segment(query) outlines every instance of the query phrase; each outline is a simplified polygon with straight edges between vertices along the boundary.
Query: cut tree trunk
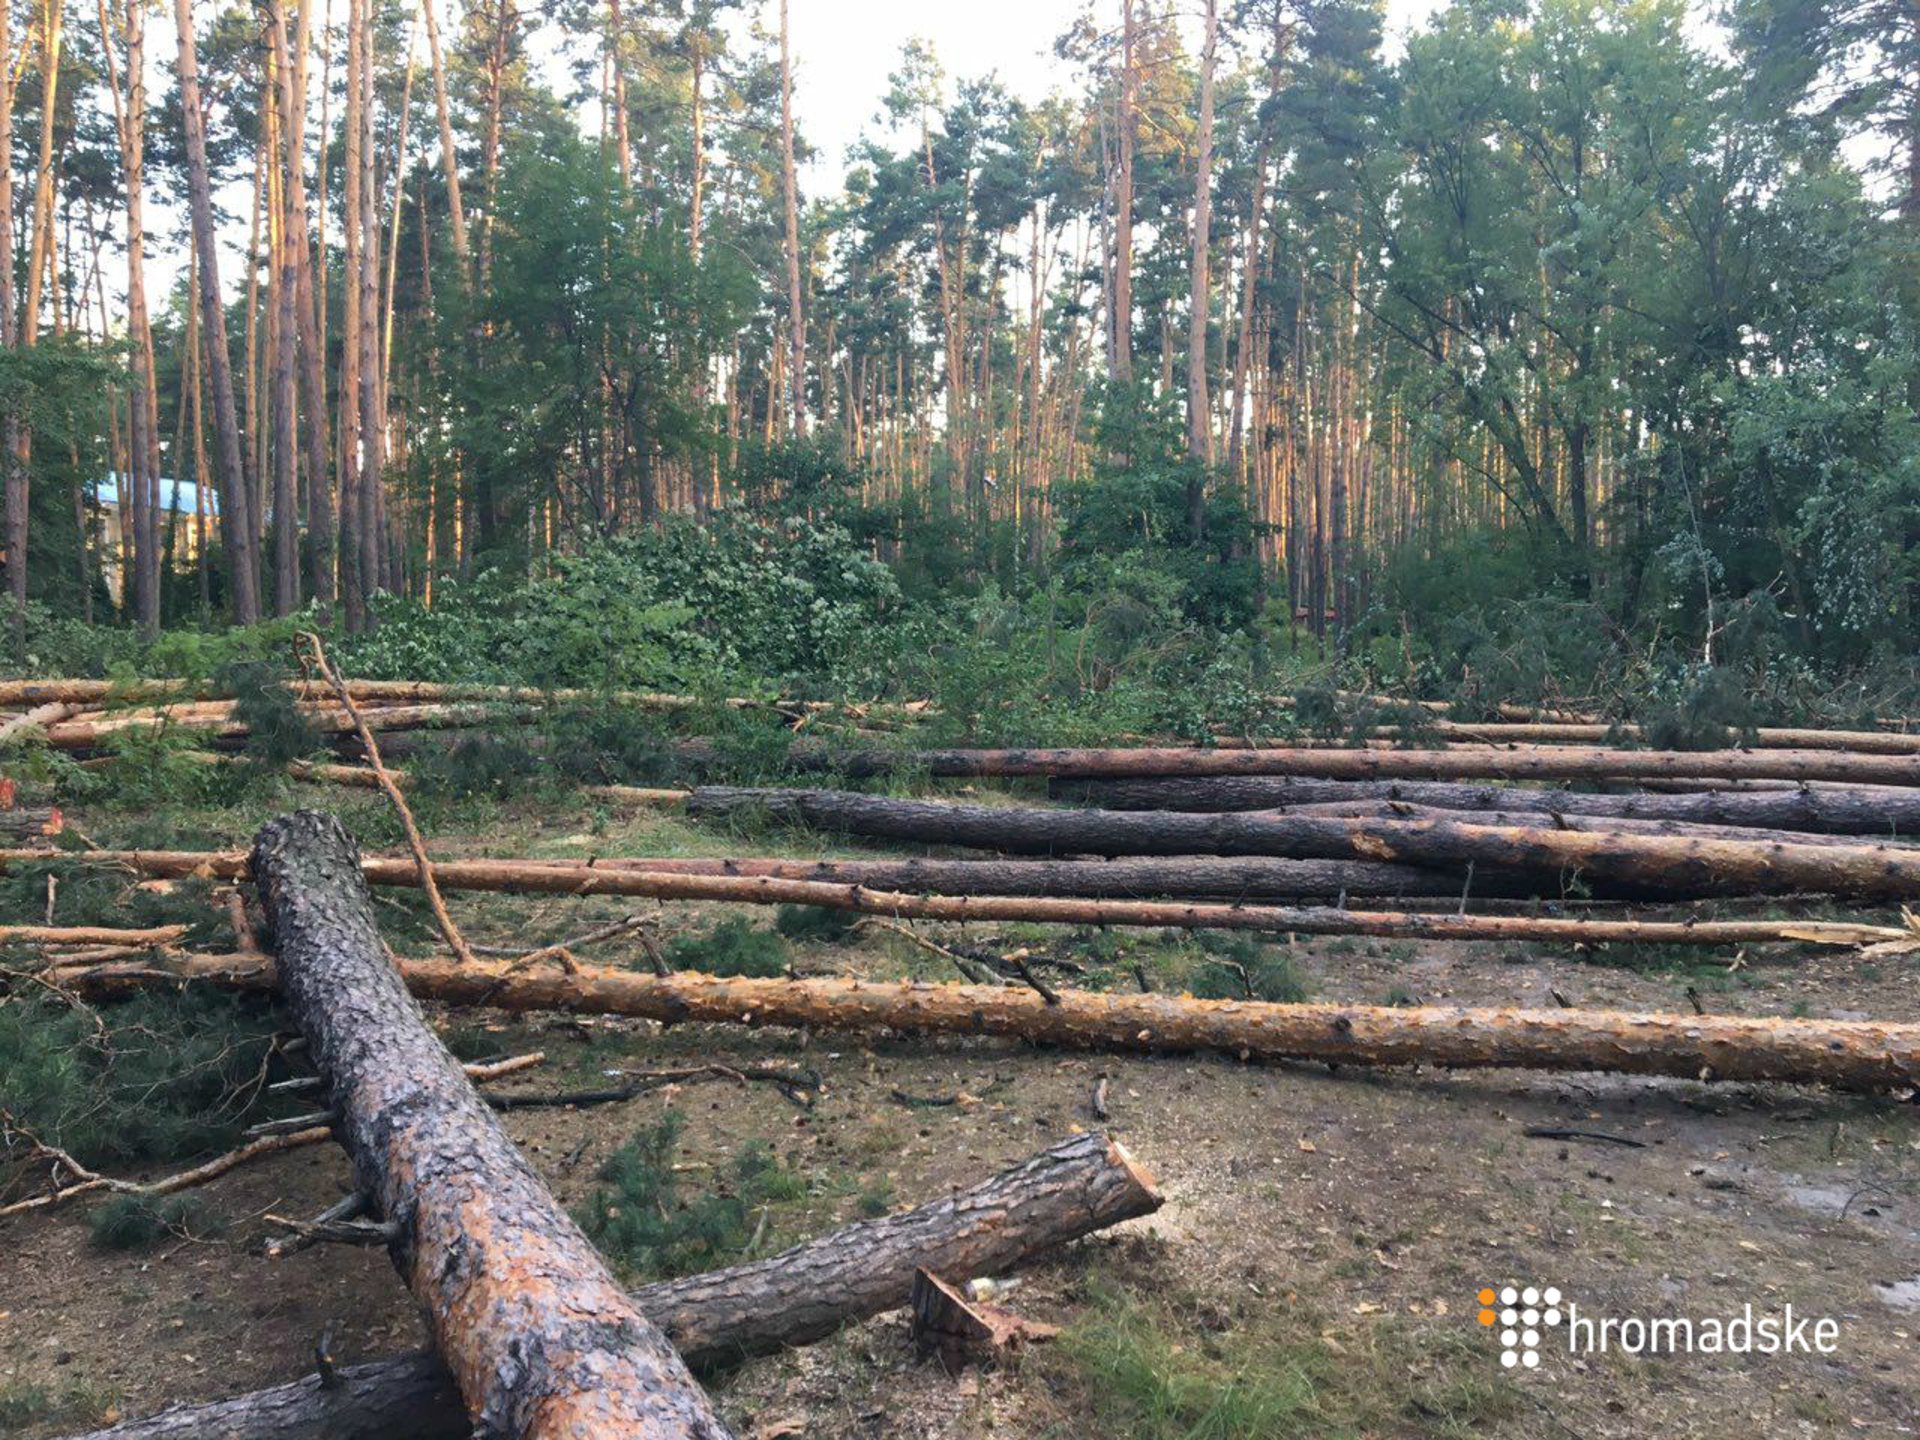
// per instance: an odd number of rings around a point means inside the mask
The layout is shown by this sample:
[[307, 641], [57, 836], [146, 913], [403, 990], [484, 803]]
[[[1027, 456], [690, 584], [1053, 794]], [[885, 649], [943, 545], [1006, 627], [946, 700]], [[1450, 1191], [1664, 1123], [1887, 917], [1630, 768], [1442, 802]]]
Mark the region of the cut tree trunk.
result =
[[668, 1341], [619, 1288], [597, 1254], [556, 1202], [430, 1028], [389, 961], [374, 922], [356, 846], [335, 818], [318, 812], [299, 812], [269, 823], [256, 837], [250, 868], [273, 934], [280, 989], [327, 1083], [358, 1184], [380, 1216], [398, 1227], [392, 1258], [420, 1303], [479, 1433], [535, 1440], [635, 1437], [721, 1440], [729, 1433]]
[[[1062, 1141], [975, 1187], [898, 1215], [862, 1221], [761, 1261], [642, 1288], [632, 1300], [669, 1336], [689, 1365], [703, 1369], [816, 1341], [849, 1324], [905, 1303], [917, 1266], [965, 1277], [1000, 1273], [1092, 1232], [1159, 1209], [1161, 1198], [1152, 1179], [1116, 1141], [1085, 1133]], [[435, 1355], [421, 1353], [342, 1369], [331, 1388], [307, 1379], [209, 1404], [185, 1407], [95, 1432], [84, 1440], [447, 1440], [465, 1440], [471, 1432], [450, 1377]]]
[[1028, 854], [1264, 855], [1298, 859], [1358, 859], [1462, 870], [1468, 863], [1537, 874], [1565, 874], [1640, 887], [1645, 893], [1688, 896], [1787, 891], [1904, 900], [1920, 896], [1920, 851], [1884, 844], [1842, 845], [1708, 838], [1706, 831], [1675, 836], [1491, 826], [1437, 811], [1422, 819], [1349, 818], [1266, 812], [1201, 814], [989, 807], [901, 799], [850, 792], [703, 787], [689, 796], [688, 814], [705, 818], [760, 813], [846, 834]]
[[[442, 890], [624, 896], [766, 905], [806, 905], [893, 918], [951, 922], [1004, 921], [1092, 926], [1201, 929], [1441, 940], [1519, 940], [1592, 945], [1615, 943], [1718, 945], [1768, 943], [1825, 943], [1847, 946], [1907, 942], [1913, 933], [1903, 927], [1831, 922], [1751, 920], [1636, 921], [1508, 915], [1370, 912], [1331, 907], [1285, 907], [1052, 897], [919, 895], [848, 885], [767, 877], [664, 874], [578, 864], [518, 860], [437, 862], [433, 875]], [[157, 877], [247, 878], [245, 859], [221, 852], [92, 852], [85, 858]], [[362, 862], [368, 884], [418, 886], [418, 868], [411, 859], [373, 858]], [[46, 859], [38, 852], [0, 851], [0, 869], [15, 861]]]
[[1508, 748], [1431, 750], [1286, 748], [1230, 750], [1194, 748], [855, 750], [832, 752], [833, 763], [848, 775], [871, 776], [909, 771], [939, 776], [1093, 778], [1182, 776], [1191, 777], [1263, 775], [1353, 779], [1533, 779], [1746, 778], [1850, 781], [1920, 786], [1920, 757], [1803, 750], [1737, 750], [1689, 752], [1572, 747], [1517, 746]]
[[[1634, 724], [1611, 725], [1600, 723], [1512, 723], [1476, 724], [1469, 722], [1435, 721], [1411, 731], [1387, 724], [1361, 732], [1383, 739], [1498, 745], [1574, 744], [1600, 746], [1645, 740], [1646, 730]], [[1737, 749], [1816, 749], [1899, 755], [1920, 755], [1920, 734], [1874, 731], [1764, 727], [1738, 739]], [[1215, 743], [1236, 748], [1255, 748], [1268, 742], [1221, 736]]]
[[[58, 807], [13, 807], [0, 803], [0, 839], [18, 842], [60, 835], [64, 828], [64, 815]], [[11, 793], [11, 783], [0, 776], [0, 794]]]
[[[1155, 1054], [1208, 1052], [1265, 1062], [1303, 1060], [1345, 1065], [1598, 1071], [1726, 1081], [1778, 1081], [1868, 1092], [1905, 1089], [1920, 1081], [1920, 1024], [1631, 1013], [1575, 1009], [1538, 1010], [1269, 1003], [1150, 994], [1053, 990], [1046, 996], [1028, 987], [821, 979], [750, 979], [598, 969], [514, 971], [425, 959], [398, 963], [405, 985], [417, 995], [444, 1003], [506, 1010], [612, 1014], [668, 1022], [790, 1027], [805, 1030], [1002, 1036], [1078, 1049]], [[193, 956], [149, 966], [106, 965], [51, 972], [49, 977], [80, 995], [104, 995], [174, 979], [270, 990], [273, 972], [255, 956]]]
[[[251, 728], [226, 712], [195, 710], [179, 715], [134, 715], [94, 721], [77, 721], [51, 725], [45, 730], [46, 744], [55, 749], [88, 749], [103, 744], [112, 735], [134, 730], [165, 728], [206, 732], [212, 738], [226, 740], [244, 739]], [[466, 728], [528, 721], [538, 714], [532, 707], [443, 704], [398, 705], [366, 712], [363, 717], [371, 730], [384, 731], [426, 728]], [[357, 729], [351, 717], [330, 706], [313, 705], [302, 708], [303, 718], [316, 732], [349, 736]]]
[[1393, 800], [1369, 800], [1300, 806], [1283, 813], [1290, 816], [1365, 819], [1454, 820], [1481, 826], [1528, 829], [1555, 829], [1601, 834], [1609, 833], [1821, 846], [1846, 849], [1869, 843], [1920, 855], [1905, 839], [1863, 841], [1861, 837], [1738, 825], [1718, 825], [1663, 819], [1570, 815], [1554, 811], [1514, 810], [1457, 811]]
[[1276, 777], [1223, 777], [1219, 778], [1074, 781], [1051, 787], [1055, 796], [1114, 810], [1167, 810], [1193, 813], [1293, 809], [1307, 805], [1390, 799], [1455, 811], [1499, 810], [1758, 827], [1835, 834], [1881, 835], [1920, 834], [1920, 790], [1892, 787], [1795, 786], [1779, 781], [1780, 788], [1669, 793], [1590, 794], [1563, 790], [1413, 781], [1350, 781]]
[[951, 1375], [970, 1363], [993, 1363], [1010, 1356], [1027, 1342], [1055, 1338], [1059, 1327], [1029, 1321], [995, 1305], [970, 1300], [963, 1292], [923, 1267], [914, 1274], [910, 1298], [912, 1339], [923, 1356], [937, 1356]]

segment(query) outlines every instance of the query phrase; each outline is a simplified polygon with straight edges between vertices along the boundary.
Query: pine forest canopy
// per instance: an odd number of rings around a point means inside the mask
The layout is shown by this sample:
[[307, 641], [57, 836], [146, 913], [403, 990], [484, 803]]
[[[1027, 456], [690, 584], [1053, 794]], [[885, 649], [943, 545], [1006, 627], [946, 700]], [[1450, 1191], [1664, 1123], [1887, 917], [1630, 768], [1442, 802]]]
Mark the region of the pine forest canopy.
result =
[[[612, 0], [523, 8], [518, 0], [205, 0], [0, 3], [0, 243], [0, 385], [8, 610], [19, 647], [49, 624], [196, 628], [297, 614], [356, 633], [402, 624], [501, 584], [621, 588], [601, 567], [638, 556], [652, 578], [634, 643], [665, 633], [721, 568], [793, 548], [878, 615], [982, 597], [1076, 597], [1083, 611], [1166, 608], [1215, 633], [1270, 633], [1378, 656], [1445, 652], [1448, 618], [1506, 599], [1628, 645], [1664, 644], [1712, 665], [1758, 625], [1817, 666], [1913, 655], [1920, 612], [1920, 21], [1903, 0], [1736, 0], [1709, 25], [1676, 0], [1456, 0], [1391, 47], [1371, 0], [1089, 0], [1054, 42], [1054, 93], [1029, 101], [990, 76], [950, 76], [920, 42], [873, 89], [874, 120], [832, 188], [806, 193], [805, 85], [785, 0]], [[733, 639], [796, 674], [860, 627], [815, 616], [808, 632]]]

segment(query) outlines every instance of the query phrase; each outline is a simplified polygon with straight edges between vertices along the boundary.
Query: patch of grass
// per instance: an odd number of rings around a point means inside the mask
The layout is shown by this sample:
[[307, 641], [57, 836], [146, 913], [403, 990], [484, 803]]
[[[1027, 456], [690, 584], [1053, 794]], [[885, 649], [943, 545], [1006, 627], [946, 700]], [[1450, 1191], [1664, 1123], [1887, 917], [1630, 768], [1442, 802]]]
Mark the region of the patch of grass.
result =
[[878, 1217], [887, 1213], [895, 1204], [895, 1191], [892, 1179], [884, 1174], [870, 1179], [856, 1198], [856, 1205], [861, 1215], [870, 1218]]
[[9, 1435], [33, 1426], [60, 1423], [65, 1427], [90, 1426], [104, 1420], [114, 1407], [114, 1393], [105, 1387], [89, 1381], [70, 1382], [60, 1391], [26, 1379], [0, 1383], [0, 1435]]
[[777, 911], [775, 929], [782, 936], [795, 941], [825, 943], [840, 943], [851, 937], [861, 917], [851, 912], [816, 906], [800, 905], [781, 905]]
[[1465, 1437], [1513, 1408], [1513, 1391], [1495, 1373], [1482, 1378], [1486, 1357], [1467, 1342], [1383, 1324], [1331, 1340], [1319, 1318], [1296, 1306], [1253, 1318], [1221, 1315], [1217, 1304], [1201, 1304], [1177, 1293], [1129, 1291], [1095, 1276], [1092, 1312], [1066, 1332], [1055, 1351], [1060, 1390], [1088, 1419], [1075, 1431], [1124, 1440], [1350, 1440], [1382, 1436]]
[[704, 936], [679, 936], [665, 947], [664, 956], [672, 969], [700, 971], [719, 976], [776, 977], [785, 973], [789, 960], [786, 944], [778, 934], [756, 928], [744, 918], [732, 917], [720, 921]]
[[158, 1197], [122, 1194], [97, 1207], [90, 1216], [90, 1231], [94, 1243], [106, 1249], [132, 1250], [145, 1248], [167, 1238], [206, 1238], [223, 1232], [225, 1222], [211, 1212], [203, 1198], [192, 1193]]
[[716, 1179], [715, 1187], [703, 1194], [684, 1196], [673, 1164], [685, 1120], [679, 1111], [668, 1110], [659, 1124], [637, 1133], [607, 1160], [597, 1175], [601, 1185], [575, 1215], [584, 1230], [621, 1273], [634, 1282], [705, 1271], [738, 1259], [751, 1243], [761, 1210], [803, 1197], [806, 1187], [761, 1142], [750, 1143]]

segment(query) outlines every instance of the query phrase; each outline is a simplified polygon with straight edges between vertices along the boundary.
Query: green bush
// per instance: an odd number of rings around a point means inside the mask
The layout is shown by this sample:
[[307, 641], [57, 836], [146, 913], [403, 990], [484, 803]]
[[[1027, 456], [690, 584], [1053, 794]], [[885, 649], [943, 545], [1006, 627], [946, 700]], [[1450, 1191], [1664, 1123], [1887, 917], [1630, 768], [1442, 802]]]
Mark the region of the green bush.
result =
[[225, 1223], [213, 1214], [202, 1197], [186, 1193], [167, 1196], [119, 1194], [96, 1208], [88, 1219], [93, 1242], [106, 1249], [129, 1250], [145, 1248], [169, 1237], [207, 1238], [222, 1232]]
[[575, 1214], [584, 1231], [629, 1281], [644, 1281], [704, 1271], [738, 1259], [749, 1244], [757, 1211], [801, 1197], [805, 1188], [760, 1141], [749, 1144], [719, 1176], [714, 1190], [690, 1197], [683, 1194], [673, 1165], [685, 1119], [678, 1111], [668, 1110], [658, 1125], [640, 1131], [619, 1148], [598, 1171], [600, 1186]]
[[700, 971], [718, 976], [773, 978], [786, 974], [789, 960], [786, 944], [778, 934], [758, 929], [743, 918], [731, 917], [718, 922], [705, 936], [679, 936], [664, 948], [664, 957], [672, 969]]
[[837, 944], [852, 935], [859, 923], [859, 916], [852, 912], [811, 905], [781, 905], [777, 911], [775, 927], [778, 934], [790, 940]]
[[1276, 947], [1260, 943], [1244, 935], [1217, 936], [1208, 932], [1200, 932], [1200, 943], [1213, 957], [1202, 961], [1190, 972], [1187, 983], [1189, 991], [1198, 998], [1219, 999], [1255, 999], [1275, 1003], [1298, 1003], [1308, 998], [1308, 986], [1287, 954]]
[[262, 1074], [277, 1026], [269, 1009], [257, 1001], [212, 991], [150, 992], [97, 1011], [104, 1028], [97, 1028], [91, 1013], [52, 1000], [18, 996], [0, 1008], [0, 1109], [39, 1140], [66, 1150], [92, 1169], [177, 1160], [230, 1146], [259, 1115]]

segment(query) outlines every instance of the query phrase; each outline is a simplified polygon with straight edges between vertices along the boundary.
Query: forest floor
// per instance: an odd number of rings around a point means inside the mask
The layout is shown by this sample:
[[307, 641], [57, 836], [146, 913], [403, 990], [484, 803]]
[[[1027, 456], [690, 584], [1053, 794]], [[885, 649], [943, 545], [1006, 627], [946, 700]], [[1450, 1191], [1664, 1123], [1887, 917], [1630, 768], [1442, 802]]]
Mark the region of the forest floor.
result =
[[[547, 1051], [550, 1063], [517, 1082], [527, 1090], [566, 1089], [638, 1064], [795, 1060], [826, 1078], [817, 1106], [803, 1113], [768, 1085], [705, 1084], [590, 1109], [510, 1112], [506, 1123], [565, 1202], [584, 1200], [606, 1155], [673, 1105], [686, 1117], [679, 1158], [692, 1183], [757, 1138], [807, 1184], [805, 1197], [772, 1210], [760, 1254], [886, 1206], [908, 1206], [974, 1181], [1083, 1126], [1097, 1078], [1110, 1077], [1111, 1130], [1160, 1178], [1168, 1203], [1158, 1214], [1071, 1247], [1031, 1270], [1005, 1303], [1068, 1332], [1001, 1370], [950, 1376], [913, 1358], [903, 1311], [879, 1317], [801, 1352], [753, 1362], [716, 1382], [722, 1409], [747, 1437], [1365, 1437], [1894, 1436], [1920, 1427], [1920, 1113], [1912, 1105], [1774, 1087], [1523, 1073], [1380, 1072], [1055, 1052], [995, 1041], [883, 1039], [552, 1017], [505, 1023], [470, 1012], [439, 1017], [471, 1052]], [[97, 1248], [79, 1206], [0, 1229], [0, 1434], [40, 1437], [301, 1376], [324, 1330], [347, 1363], [422, 1343], [416, 1310], [381, 1251], [325, 1246], [276, 1263], [257, 1257], [267, 1213], [310, 1215], [340, 1197], [350, 1177], [341, 1152], [316, 1146], [237, 1172], [204, 1192], [225, 1229], [131, 1253]], [[1712, 1013], [1920, 1019], [1920, 961], [1811, 954], [1711, 968], [1666, 954], [1593, 959], [1516, 946], [1304, 941], [1285, 948], [1312, 998], [1364, 1003], [1555, 1004], [1684, 1012], [1693, 997]], [[1477, 1323], [1477, 1291], [1506, 1284], [1556, 1286], [1583, 1314], [1706, 1318], [1780, 1312], [1839, 1322], [1832, 1355], [1571, 1356], [1551, 1332], [1538, 1371], [1503, 1371], [1496, 1336]], [[437, 855], [822, 853], [818, 838], [730, 836], [658, 814], [584, 821], [579, 813], [516, 806], [432, 839]], [[519, 944], [555, 940], [622, 913], [620, 901], [456, 895], [453, 906], [472, 940]], [[838, 944], [795, 943], [800, 970], [938, 976], [941, 961], [871, 929]], [[1181, 939], [1124, 933], [1101, 942], [1170, 984], [1190, 955]], [[288, 799], [342, 809], [375, 849], [390, 833], [374, 798], [290, 788]], [[170, 819], [199, 843], [239, 843], [258, 817], [233, 812]], [[718, 907], [676, 906], [664, 916], [668, 935], [710, 925]], [[1596, 1132], [1637, 1143], [1528, 1137], [1540, 1127]], [[606, 963], [645, 963], [621, 941], [591, 952]], [[1003, 925], [973, 928], [969, 941], [1033, 939]], [[966, 1098], [940, 1108], [902, 1105], [895, 1093]]]

